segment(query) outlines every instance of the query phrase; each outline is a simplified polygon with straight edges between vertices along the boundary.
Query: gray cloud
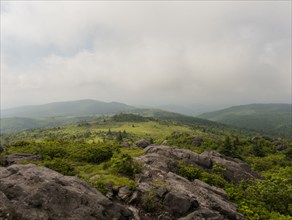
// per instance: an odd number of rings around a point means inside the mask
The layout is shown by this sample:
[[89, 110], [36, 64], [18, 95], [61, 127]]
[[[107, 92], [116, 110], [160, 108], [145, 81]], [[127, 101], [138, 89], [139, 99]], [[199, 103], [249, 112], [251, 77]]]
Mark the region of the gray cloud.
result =
[[271, 1], [241, 2], [237, 1], [207, 2], [173, 2], [101, 2], [97, 1], [79, 2], [28, 2], [1, 2], [1, 94], [2, 108], [26, 104], [34, 104], [55, 101], [90, 98], [108, 101], [119, 101], [131, 104], [180, 104], [184, 105], [203, 104], [224, 104], [228, 105], [255, 102], [290, 102], [291, 87], [291, 1]]

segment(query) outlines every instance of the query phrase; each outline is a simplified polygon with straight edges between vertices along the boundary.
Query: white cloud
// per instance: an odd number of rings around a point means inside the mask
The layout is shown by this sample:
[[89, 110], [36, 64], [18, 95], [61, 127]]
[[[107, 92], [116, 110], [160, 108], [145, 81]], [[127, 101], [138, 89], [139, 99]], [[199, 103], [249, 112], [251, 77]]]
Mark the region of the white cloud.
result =
[[150, 104], [168, 104], [218, 103], [235, 104], [253, 102], [289, 102], [290, 95], [291, 53], [291, 2], [142, 2], [65, 2], [27, 2], [4, 2], [5, 7], [1, 15], [1, 75], [2, 105], [7, 107], [24, 104], [42, 103], [57, 100], [91, 98], [109, 101], [113, 100], [131, 103]]

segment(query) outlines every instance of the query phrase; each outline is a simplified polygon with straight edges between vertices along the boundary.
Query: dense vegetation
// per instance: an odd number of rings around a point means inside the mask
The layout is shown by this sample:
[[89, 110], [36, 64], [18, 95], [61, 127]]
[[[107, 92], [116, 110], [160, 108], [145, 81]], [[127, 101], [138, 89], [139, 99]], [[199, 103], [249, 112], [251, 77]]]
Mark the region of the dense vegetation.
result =
[[[249, 163], [253, 170], [260, 172], [264, 178], [244, 181], [238, 184], [227, 181], [222, 174], [223, 168], [218, 165], [213, 166], [212, 171], [208, 172], [198, 167], [189, 166], [180, 161], [176, 173], [190, 180], [199, 179], [211, 185], [225, 189], [231, 200], [238, 204], [238, 210], [249, 219], [292, 219], [292, 143], [288, 140], [263, 136], [257, 136], [252, 132], [231, 128], [213, 123], [205, 123], [205, 121], [193, 121], [193, 119], [171, 115], [162, 116], [165, 120], [141, 117], [134, 114], [121, 114], [111, 117], [102, 117], [65, 126], [43, 129], [1, 134], [1, 149], [6, 149], [1, 153], [0, 157], [14, 153], [28, 153], [41, 155], [42, 159], [38, 161], [30, 161], [36, 164], [45, 166], [67, 175], [77, 175], [90, 183], [106, 195], [110, 187], [126, 185], [130, 188], [135, 188], [135, 174], [141, 172], [141, 165], [133, 159], [144, 151], [136, 147], [135, 142], [142, 139], [150, 140], [156, 144], [165, 144], [191, 150], [198, 153], [208, 150], [213, 150], [231, 157], [239, 158]], [[153, 195], [149, 194], [144, 197], [145, 207], [151, 211], [154, 207], [147, 206]]]

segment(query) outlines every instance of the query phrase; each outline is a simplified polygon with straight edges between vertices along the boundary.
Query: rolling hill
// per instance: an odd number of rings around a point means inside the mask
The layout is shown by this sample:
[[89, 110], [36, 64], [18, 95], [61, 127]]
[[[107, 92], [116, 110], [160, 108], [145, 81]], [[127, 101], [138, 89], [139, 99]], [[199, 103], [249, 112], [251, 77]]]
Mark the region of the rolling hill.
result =
[[94, 100], [80, 100], [76, 101], [57, 102], [40, 105], [25, 106], [14, 108], [1, 110], [0, 127], [0, 133], [3, 133], [19, 131], [31, 129], [43, 128], [47, 127], [58, 126], [86, 120], [91, 119], [97, 116], [108, 115], [124, 112], [136, 109], [136, 108], [125, 104], [116, 102], [112, 102], [108, 103]]
[[34, 118], [56, 117], [63, 116], [81, 116], [96, 115], [109, 114], [113, 114], [121, 112], [125, 112], [136, 108], [122, 103], [114, 102], [110, 102], [110, 103], [93, 100], [77, 100], [79, 101], [56, 102], [47, 104], [39, 105], [26, 106], [8, 109], [1, 110], [1, 118], [19, 117]]
[[202, 114], [198, 117], [209, 120], [226, 124], [242, 128], [246, 128], [255, 130], [263, 132], [267, 134], [274, 135], [278, 135], [289, 138], [292, 138], [291, 112], [291, 104], [252, 104], [246, 105], [236, 106], [221, 110]]

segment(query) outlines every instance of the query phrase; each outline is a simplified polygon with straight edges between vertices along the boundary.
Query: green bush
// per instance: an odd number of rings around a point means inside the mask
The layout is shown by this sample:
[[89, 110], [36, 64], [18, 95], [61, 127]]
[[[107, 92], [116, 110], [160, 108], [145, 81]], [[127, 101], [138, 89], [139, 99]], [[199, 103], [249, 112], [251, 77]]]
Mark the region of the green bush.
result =
[[58, 146], [42, 145], [41, 147], [40, 145], [40, 150], [39, 154], [45, 159], [63, 158], [67, 155], [67, 150], [62, 147]]
[[202, 171], [201, 168], [194, 167], [185, 165], [184, 163], [180, 162], [178, 168], [178, 169], [176, 173], [181, 176], [191, 181], [193, 181], [195, 179], [199, 179], [201, 175]]
[[130, 189], [132, 190], [133, 189], [137, 186], [136, 185], [135, 181], [126, 177], [122, 176], [118, 176], [105, 173], [103, 174], [101, 174], [94, 178], [84, 178], [89, 182], [96, 188], [105, 195], [108, 191], [114, 187], [117, 187], [126, 186]]
[[215, 186], [220, 188], [224, 188], [228, 183], [221, 175], [217, 174], [213, 174], [205, 172], [202, 172], [200, 176], [200, 180], [209, 184], [210, 185]]
[[39, 143], [32, 141], [17, 141], [8, 148], [7, 152], [8, 154], [13, 153], [25, 153], [36, 154], [41, 155], [43, 159], [63, 158], [67, 156], [67, 152], [66, 147], [63, 146], [63, 144], [56, 141], [44, 141]]
[[220, 153], [225, 155], [226, 156], [237, 158], [241, 159], [241, 158], [238, 146], [235, 144], [238, 142], [234, 141], [232, 144], [229, 136], [226, 136], [224, 142], [224, 143], [220, 151]]
[[120, 154], [122, 155], [117, 155], [111, 158], [110, 162], [109, 160], [110, 168], [111, 172], [115, 174], [119, 174], [127, 176], [131, 178], [132, 178], [136, 175], [134, 174], [141, 172], [141, 166], [136, 162], [133, 159], [130, 155], [126, 154]]
[[226, 189], [229, 197], [239, 205], [238, 210], [244, 214], [248, 219], [277, 219], [271, 216], [278, 216], [278, 219], [283, 219], [283, 215], [292, 216], [292, 206], [291, 208], [292, 200], [292, 167], [288, 167], [284, 168], [281, 168], [276, 172], [272, 174], [266, 176], [266, 180], [255, 180], [245, 181], [236, 186], [232, 186]]
[[10, 146], [13, 147], [24, 147], [29, 145], [33, 142], [29, 141], [20, 140], [16, 141]]
[[56, 171], [64, 175], [67, 175], [72, 176], [77, 174], [77, 173], [74, 168], [69, 162], [65, 160], [60, 158], [57, 158], [52, 160], [43, 162], [43, 165], [46, 167]]
[[99, 164], [100, 163], [108, 160], [112, 157], [113, 153], [111, 146], [109, 146], [102, 144], [86, 144], [88, 145], [82, 144], [84, 145], [75, 146], [72, 153], [71, 151], [70, 153], [74, 159], [77, 159], [78, 161], [91, 163], [95, 163]]

